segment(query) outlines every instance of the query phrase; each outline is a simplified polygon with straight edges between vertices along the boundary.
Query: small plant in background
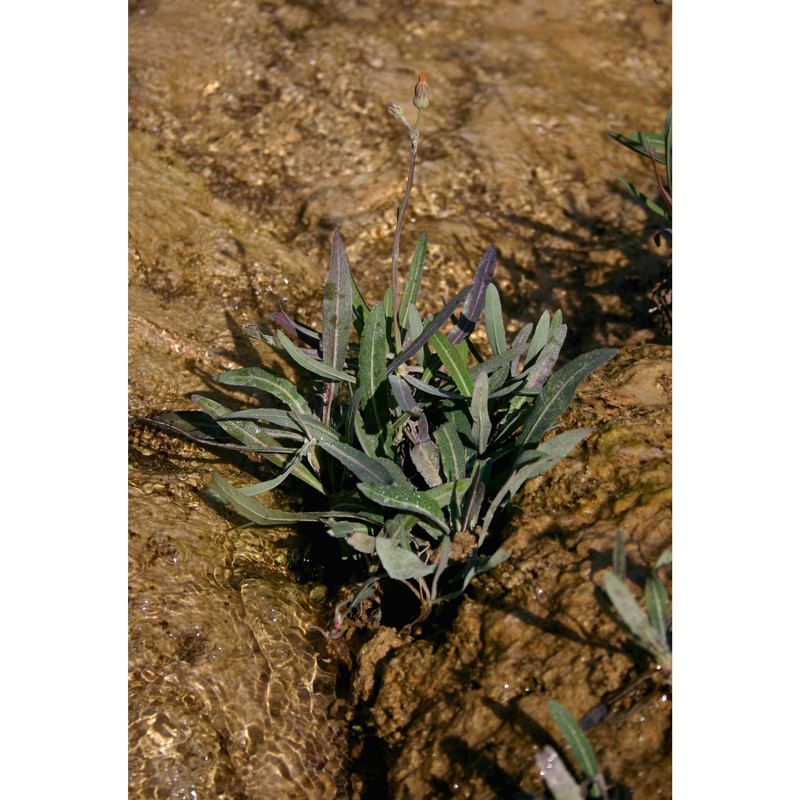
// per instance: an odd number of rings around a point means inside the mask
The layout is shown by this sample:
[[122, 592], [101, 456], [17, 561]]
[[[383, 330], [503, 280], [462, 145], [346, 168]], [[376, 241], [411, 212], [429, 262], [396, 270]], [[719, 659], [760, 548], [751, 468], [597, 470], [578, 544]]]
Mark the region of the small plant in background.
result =
[[[217, 495], [256, 526], [321, 523], [329, 535], [340, 541], [343, 557], [363, 559], [367, 575], [360, 589], [336, 607], [332, 637], [340, 635], [344, 618], [388, 579], [406, 585], [419, 601], [422, 620], [436, 604], [462, 594], [473, 577], [501, 563], [508, 555], [501, 548], [486, 554], [487, 537], [510, 500], [528, 479], [546, 472], [590, 433], [590, 428], [562, 431], [544, 441], [585, 377], [615, 354], [612, 348], [586, 353], [554, 372], [567, 331], [560, 312], [544, 312], [536, 324], [526, 323], [509, 341], [498, 291], [492, 280], [498, 254], [492, 245], [484, 252], [472, 281], [425, 320], [417, 309], [428, 237], [420, 234], [401, 293], [398, 274], [400, 236], [413, 182], [422, 116], [430, 101], [427, 79], [421, 74], [412, 101], [418, 112], [413, 126], [397, 103], [387, 105], [388, 113], [404, 125], [412, 144], [405, 194], [399, 207], [392, 256], [392, 281], [383, 298], [369, 306], [356, 286], [340, 232], [335, 232], [322, 301], [320, 332], [304, 326], [281, 311], [269, 315], [279, 330], [272, 336], [249, 324], [244, 330], [254, 339], [270, 346], [290, 362], [312, 391], [306, 397], [289, 381], [257, 366], [227, 371], [215, 379], [222, 385], [263, 391], [276, 402], [269, 407], [234, 410], [201, 395], [192, 398], [203, 414], [201, 423], [188, 414], [163, 414], [161, 422], [197, 441], [250, 451], [266, 458], [279, 472], [272, 479], [238, 489], [217, 475], [212, 478]], [[257, 498], [292, 476], [317, 493], [323, 510], [290, 512], [273, 509]], [[470, 339], [483, 314], [490, 353], [483, 353]]]
[[[613, 548], [613, 568], [602, 575], [605, 591], [617, 615], [615, 621], [634, 642], [651, 656], [670, 682], [672, 668], [669, 599], [666, 589], [657, 575], [657, 570], [671, 563], [671, 550], [666, 550], [648, 573], [645, 584], [645, 595], [647, 614], [641, 609], [625, 583], [626, 563], [623, 533], [618, 531]], [[586, 797], [609, 799], [609, 792], [592, 747], [584, 733], [590, 715], [585, 716], [582, 725], [562, 704], [550, 700], [549, 711], [576, 760], [581, 781], [577, 781], [557, 751], [547, 744], [536, 757], [536, 763], [549, 790], [556, 800], [582, 800]]]
[[579, 723], [565, 707], [556, 701], [549, 701], [549, 711], [574, 756], [583, 779], [579, 785], [555, 749], [548, 744], [536, 756], [536, 762], [545, 783], [556, 800], [584, 800], [584, 798], [602, 798], [608, 800], [608, 791], [594, 752]]
[[[665, 118], [663, 133], [651, 133], [637, 132], [627, 136], [614, 132], [608, 132], [611, 138], [648, 160], [651, 164], [659, 191], [658, 199], [651, 198], [626, 179], [618, 175], [616, 177], [648, 212], [656, 216], [662, 226], [655, 236], [656, 244], [660, 246], [661, 237], [670, 245], [672, 240], [672, 156], [671, 107]], [[668, 331], [671, 327], [671, 270], [661, 277], [651, 292], [651, 297], [657, 305], [651, 311], [660, 314], [663, 327]], [[664, 168], [665, 174], [664, 180], [658, 170], [660, 166]]]
[[647, 614], [642, 610], [625, 583], [626, 567], [623, 535], [617, 534], [614, 547], [614, 569], [605, 573], [603, 579], [605, 591], [618, 616], [617, 623], [636, 644], [647, 652], [664, 672], [668, 683], [672, 681], [671, 625], [669, 596], [665, 587], [657, 575], [657, 570], [671, 563], [671, 548], [664, 552], [649, 571], [645, 583], [645, 599]]

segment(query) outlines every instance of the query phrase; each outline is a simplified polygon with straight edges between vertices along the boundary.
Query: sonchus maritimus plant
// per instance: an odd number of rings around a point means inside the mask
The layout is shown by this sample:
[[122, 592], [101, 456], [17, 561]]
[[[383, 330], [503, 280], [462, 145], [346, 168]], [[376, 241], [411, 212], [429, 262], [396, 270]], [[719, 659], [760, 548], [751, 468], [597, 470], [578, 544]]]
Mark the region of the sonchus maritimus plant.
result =
[[[437, 604], [462, 594], [473, 577], [501, 563], [508, 555], [501, 549], [485, 552], [487, 539], [511, 499], [529, 479], [545, 472], [589, 434], [589, 428], [560, 431], [546, 439], [583, 379], [616, 352], [605, 348], [584, 354], [559, 369], [554, 369], [568, 330], [559, 312], [546, 312], [509, 337], [493, 276], [498, 256], [493, 245], [486, 249], [471, 280], [432, 316], [423, 318], [418, 307], [428, 235], [419, 236], [401, 292], [398, 271], [402, 226], [411, 191], [421, 137], [420, 121], [431, 100], [427, 80], [421, 74], [414, 90], [415, 123], [410, 123], [397, 103], [388, 104], [388, 113], [403, 124], [412, 143], [405, 193], [397, 213], [390, 284], [382, 299], [368, 304], [356, 285], [340, 231], [334, 231], [328, 275], [323, 289], [320, 331], [304, 326], [281, 311], [269, 315], [278, 330], [270, 336], [254, 325], [245, 326], [250, 337], [278, 351], [313, 388], [305, 397], [294, 383], [258, 366], [224, 372], [215, 379], [226, 386], [260, 390], [273, 400], [269, 407], [234, 410], [203, 396], [192, 397], [208, 424], [201, 425], [180, 414], [165, 415], [161, 421], [195, 440], [255, 452], [275, 466], [275, 478], [240, 488], [215, 475], [212, 480], [218, 496], [252, 524], [264, 526], [315, 523], [341, 542], [342, 554], [364, 560], [365, 579], [359, 590], [336, 607], [332, 636], [340, 635], [343, 618], [387, 580], [406, 585], [419, 600], [421, 619]], [[292, 512], [273, 509], [260, 498], [291, 477], [319, 494], [324, 509]], [[482, 317], [491, 352], [483, 354], [470, 339]]]

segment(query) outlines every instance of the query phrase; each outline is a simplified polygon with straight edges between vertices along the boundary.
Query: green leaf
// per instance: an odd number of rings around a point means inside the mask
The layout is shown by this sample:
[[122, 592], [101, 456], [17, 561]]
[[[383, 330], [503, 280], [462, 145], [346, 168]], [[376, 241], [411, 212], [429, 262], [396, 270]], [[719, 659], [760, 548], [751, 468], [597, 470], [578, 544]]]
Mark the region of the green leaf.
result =
[[322, 361], [326, 365], [340, 371], [344, 368], [353, 306], [353, 279], [341, 234], [334, 230], [329, 270], [325, 286], [322, 307], [322, 324], [321, 343]]
[[482, 455], [487, 447], [492, 427], [489, 415], [488, 403], [489, 389], [488, 377], [485, 372], [480, 372], [475, 380], [470, 407], [471, 416], [473, 420], [472, 429], [472, 440], [477, 449], [478, 455]]
[[664, 208], [640, 190], [628, 180], [616, 174], [615, 176], [629, 191], [637, 200], [641, 204], [648, 210], [657, 216], [669, 222], [671, 218], [670, 210]]
[[215, 378], [217, 382], [227, 385], [256, 388], [270, 395], [293, 410], [305, 414], [311, 415], [311, 411], [307, 403], [288, 380], [275, 375], [261, 368], [254, 367], [227, 371], [222, 373]]
[[303, 436], [303, 429], [291, 416], [292, 412], [283, 409], [267, 408], [247, 408], [242, 410], [230, 412], [225, 417], [219, 417], [217, 421], [229, 421], [254, 420], [268, 424], [267, 432], [277, 438], [303, 441], [307, 437]]
[[547, 382], [538, 398], [518, 440], [518, 444], [523, 447], [539, 441], [544, 434], [567, 408], [578, 386], [585, 377], [605, 363], [615, 354], [616, 350], [609, 348], [602, 348], [579, 356], [554, 374]]
[[244, 487], [241, 491], [248, 496], [255, 496], [266, 492], [271, 491], [284, 482], [293, 472], [295, 466], [311, 447], [311, 443], [308, 443], [299, 449], [292, 460], [288, 463], [282, 473], [273, 479]]
[[487, 334], [492, 351], [496, 356], [506, 351], [507, 343], [505, 333], [505, 329], [500, 298], [497, 288], [493, 283], [487, 285], [485, 301], [485, 323]]
[[370, 312], [366, 322], [359, 352], [359, 367], [358, 384], [362, 387], [361, 408], [365, 408], [387, 378], [386, 361], [387, 351], [385, 317], [385, 312], [382, 302], [377, 302]]
[[645, 585], [645, 598], [648, 611], [649, 622], [660, 643], [666, 648], [670, 614], [668, 593], [663, 585], [655, 576], [655, 574], [647, 577]]
[[357, 532], [368, 534], [370, 528], [362, 523], [349, 520], [342, 520], [331, 523], [327, 527], [328, 533], [335, 538], [345, 538]]
[[282, 331], [277, 331], [277, 337], [278, 341], [292, 360], [305, 370], [325, 379], [331, 381], [356, 383], [356, 377], [340, 370], [327, 365], [307, 355], [299, 348], [290, 341]]
[[442, 399], [460, 401], [465, 399], [459, 392], [445, 391], [422, 381], [409, 374], [403, 376], [406, 383], [424, 393]]
[[378, 536], [375, 541], [375, 548], [383, 567], [391, 578], [398, 580], [406, 580], [425, 576], [433, 572], [437, 566], [433, 564], [425, 564], [412, 552], [401, 547], [399, 541]]
[[449, 530], [442, 511], [434, 502], [423, 493], [402, 487], [379, 485], [368, 483], [359, 483], [357, 487], [365, 497], [381, 506], [416, 515], [433, 523], [446, 534]]
[[410, 307], [416, 308], [416, 303], [422, 280], [423, 268], [427, 245], [427, 232], [422, 232], [418, 240], [414, 251], [399, 310], [399, 325], [406, 330], [408, 321], [408, 312]]
[[574, 755], [580, 770], [587, 780], [594, 780], [600, 773], [600, 769], [592, 747], [574, 716], [562, 705], [556, 701], [551, 700], [548, 705], [549, 711]]
[[550, 323], [550, 316], [549, 311], [544, 311], [541, 316], [537, 324], [532, 338], [530, 344], [528, 353], [525, 360], [527, 363], [537, 355], [547, 343], [549, 335]]
[[343, 466], [355, 475], [358, 479], [369, 483], [392, 484], [392, 476], [380, 462], [357, 449], [342, 442], [319, 440], [318, 446], [333, 457]]
[[378, 301], [370, 312], [363, 332], [359, 354], [359, 366], [358, 381], [362, 391], [360, 402], [361, 407], [364, 411], [364, 425], [366, 431], [379, 437], [386, 431], [389, 423], [389, 410], [386, 393], [387, 375], [387, 357], [386, 320], [384, 306]]
[[356, 531], [345, 539], [347, 544], [358, 552], [370, 555], [374, 554], [376, 549], [375, 545], [376, 541], [375, 537], [366, 533]]
[[646, 649], [667, 671], [671, 671], [671, 654], [665, 640], [661, 639], [627, 587], [611, 570], [604, 574], [604, 588], [618, 614], [640, 645]]
[[660, 164], [665, 164], [665, 144], [664, 135], [660, 133], [655, 133], [637, 132], [628, 137], [616, 132], [609, 132], [608, 134], [611, 138], [640, 155], [650, 160], [651, 156], [649, 148], [652, 148], [655, 154], [655, 160]]
[[[410, 343], [422, 336], [425, 329], [419, 313], [416, 307], [412, 305], [408, 308], [406, 333], [403, 341], [407, 343], [406, 348], [410, 347]], [[424, 366], [424, 351], [420, 350], [417, 354], [417, 358], [420, 366]]]
[[331, 518], [365, 519], [369, 520], [356, 512], [331, 511], [319, 512], [284, 512], [268, 508], [261, 503], [230, 484], [218, 475], [212, 475], [214, 488], [221, 498], [227, 503], [238, 513], [256, 524], [264, 526], [281, 525], [289, 525], [301, 522], [316, 522]]
[[[231, 412], [228, 408], [210, 399], [197, 395], [193, 395], [192, 399], [200, 408], [217, 421], [218, 425], [227, 433], [256, 451], [264, 453], [267, 460], [282, 469], [286, 466], [289, 453], [295, 453], [294, 448], [287, 452], [286, 448], [281, 447], [277, 440], [267, 433], [264, 429], [252, 422], [244, 422], [228, 421], [216, 418], [228, 416]], [[318, 491], [324, 494], [324, 489], [318, 478], [311, 473], [304, 465], [297, 463], [292, 470], [292, 474]]]
[[489, 531], [495, 514], [527, 481], [544, 473], [565, 456], [579, 443], [591, 433], [591, 428], [579, 428], [563, 432], [542, 443], [534, 450], [519, 450], [514, 468], [500, 490], [496, 492], [482, 522], [481, 543]]
[[438, 331], [431, 337], [431, 344], [448, 371], [451, 378], [462, 395], [467, 398], [473, 394], [473, 382], [467, 369], [465, 361], [461, 357], [454, 344]]
[[442, 467], [447, 480], [452, 481], [466, 477], [466, 451], [461, 441], [454, 421], [448, 420], [433, 432], [434, 439], [439, 449]]

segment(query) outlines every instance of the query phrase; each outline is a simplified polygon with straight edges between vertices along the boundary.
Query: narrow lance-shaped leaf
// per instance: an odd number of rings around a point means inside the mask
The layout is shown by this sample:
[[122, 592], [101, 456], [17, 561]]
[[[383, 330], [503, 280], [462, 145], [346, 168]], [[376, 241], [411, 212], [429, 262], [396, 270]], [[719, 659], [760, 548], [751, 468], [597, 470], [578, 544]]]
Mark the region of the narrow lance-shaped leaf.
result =
[[[353, 309], [353, 280], [341, 235], [335, 229], [333, 239], [329, 270], [325, 286], [322, 307], [321, 356], [325, 365], [341, 372], [345, 365], [349, 334]], [[330, 419], [332, 405], [337, 393], [338, 387], [336, 382], [327, 382], [323, 390], [322, 397], [322, 419], [326, 424]]]
[[538, 398], [518, 440], [520, 447], [538, 442], [555, 421], [567, 408], [578, 386], [584, 378], [607, 361], [615, 354], [616, 350], [609, 348], [603, 348], [579, 356], [554, 374], [546, 384]]
[[497, 512], [528, 480], [544, 473], [565, 456], [591, 432], [591, 428], [579, 428], [562, 432], [546, 442], [541, 443], [536, 450], [523, 450], [518, 454], [514, 468], [504, 484], [496, 493], [482, 521], [481, 541], [489, 533], [494, 516]]
[[485, 322], [487, 334], [492, 351], [495, 355], [499, 355], [507, 350], [507, 344], [501, 303], [499, 293], [495, 285], [491, 283], [486, 287], [485, 308]]
[[434, 438], [439, 449], [442, 465], [447, 481], [453, 481], [464, 478], [466, 474], [466, 453], [457, 431], [455, 424], [451, 419], [434, 430]]
[[[514, 338], [511, 345], [512, 349], [527, 343], [533, 329], [533, 325], [530, 323], [526, 323], [517, 333]], [[515, 357], [510, 366], [510, 372], [512, 376], [516, 374], [519, 363], [519, 357]]]
[[422, 232], [418, 240], [414, 251], [399, 310], [399, 321], [401, 328], [407, 329], [408, 313], [410, 307], [415, 307], [420, 288], [427, 245], [427, 232]]
[[475, 327], [484, 308], [486, 290], [492, 279], [497, 259], [497, 254], [494, 246], [490, 245], [485, 252], [476, 271], [471, 289], [455, 327], [448, 337], [452, 343], [457, 344], [469, 335]]
[[662, 207], [628, 180], [615, 173], [615, 176], [645, 208], [664, 220], [670, 221], [670, 212]]
[[390, 374], [400, 365], [416, 354], [444, 324], [469, 290], [469, 287], [465, 287], [447, 303], [434, 317], [428, 325], [410, 344], [403, 348], [402, 352], [388, 365], [387, 370]]
[[[469, 368], [468, 372], [473, 379], [481, 372], [489, 374], [508, 364], [526, 351], [528, 346], [523, 344], [506, 350], [502, 353], [490, 357]], [[508, 373], [507, 369], [504, 374]]]
[[334, 230], [329, 271], [325, 286], [322, 308], [322, 324], [321, 347], [323, 363], [337, 370], [342, 370], [345, 362], [352, 313], [353, 297], [353, 283], [349, 263], [340, 231]]
[[545, 310], [538, 321], [532, 338], [530, 344], [530, 348], [526, 357], [526, 364], [536, 355], [541, 351], [548, 341], [550, 325], [550, 315], [549, 311]]
[[463, 394], [459, 392], [441, 390], [418, 379], [409, 374], [404, 376], [404, 380], [411, 386], [426, 394], [443, 399], [452, 400], [464, 400]]
[[638, 132], [633, 134], [629, 137], [616, 132], [609, 132], [608, 134], [611, 138], [645, 158], [649, 159], [651, 156], [649, 150], [650, 146], [654, 149], [657, 162], [663, 164], [665, 163], [665, 136], [659, 133]]
[[419, 413], [420, 408], [415, 399], [405, 380], [396, 375], [389, 375], [390, 387], [395, 400], [402, 411], [414, 414]]
[[267, 393], [296, 412], [310, 415], [311, 411], [307, 403], [289, 381], [260, 368], [245, 368], [223, 372], [214, 379], [221, 384], [243, 387], [252, 387]]
[[600, 769], [593, 750], [575, 717], [562, 705], [556, 701], [550, 701], [548, 705], [549, 711], [574, 755], [581, 771], [586, 779], [593, 780], [600, 774]]
[[392, 476], [380, 462], [357, 449], [342, 442], [320, 440], [317, 443], [320, 448], [331, 455], [343, 466], [351, 472], [361, 481], [382, 484], [391, 484], [393, 480]]
[[384, 306], [378, 301], [370, 312], [363, 330], [359, 354], [359, 369], [358, 380], [361, 391], [360, 405], [364, 412], [364, 424], [366, 432], [386, 439], [389, 412], [386, 394], [387, 364], [386, 320]]
[[256, 524], [265, 526], [295, 524], [301, 522], [317, 522], [330, 518], [364, 519], [371, 522], [369, 518], [356, 512], [335, 511], [313, 512], [286, 512], [270, 509], [254, 498], [237, 489], [217, 475], [212, 475], [214, 488], [223, 500], [232, 506], [235, 511]]
[[479, 455], [483, 454], [487, 447], [492, 426], [489, 414], [488, 403], [489, 388], [488, 377], [485, 372], [480, 372], [475, 380], [473, 393], [470, 406], [470, 410], [473, 421], [472, 430], [472, 440], [477, 449]]
[[[279, 325], [288, 333], [318, 351], [320, 343], [320, 335], [315, 331], [299, 324], [292, 319], [284, 311], [280, 310], [268, 314], [268, 319]], [[269, 339], [265, 339], [264, 335], [259, 333], [252, 323], [243, 327], [249, 335], [266, 340], [269, 344]]]
[[669, 621], [669, 598], [665, 587], [653, 574], [646, 578], [645, 591], [645, 597], [650, 624], [662, 644], [666, 649]]
[[308, 452], [312, 445], [309, 441], [303, 447], [299, 448], [297, 452], [281, 474], [273, 479], [261, 482], [244, 487], [240, 490], [245, 494], [251, 497], [271, 491], [284, 482], [292, 473], [295, 466], [301, 459]]
[[604, 588], [618, 614], [642, 647], [649, 651], [658, 662], [667, 670], [671, 670], [671, 654], [665, 642], [661, 640], [628, 588], [611, 570], [604, 574]]
[[437, 354], [448, 371], [451, 378], [464, 397], [471, 397], [474, 387], [464, 360], [454, 344], [438, 331], [431, 339], [431, 344], [435, 349]]
[[355, 376], [340, 370], [335, 369], [307, 355], [289, 340], [282, 331], [278, 331], [277, 336], [280, 346], [283, 347], [289, 357], [302, 368], [318, 376], [330, 381], [338, 382], [342, 381], [354, 383], [356, 380]]
[[387, 351], [385, 317], [384, 308], [382, 302], [377, 302], [370, 312], [365, 325], [359, 353], [359, 368], [358, 383], [362, 390], [360, 403], [362, 408], [366, 408], [382, 384], [387, 380], [386, 359]]
[[[265, 458], [272, 463], [282, 469], [286, 466], [288, 458], [285, 448], [281, 447], [278, 441], [271, 436], [264, 429], [252, 422], [246, 421], [240, 422], [221, 420], [217, 423], [227, 433], [255, 450], [265, 453]], [[224, 406], [210, 399], [194, 394], [191, 399], [204, 411], [215, 419], [229, 415], [231, 411]], [[322, 483], [303, 465], [297, 462], [291, 471], [294, 475], [318, 491], [323, 492]]]

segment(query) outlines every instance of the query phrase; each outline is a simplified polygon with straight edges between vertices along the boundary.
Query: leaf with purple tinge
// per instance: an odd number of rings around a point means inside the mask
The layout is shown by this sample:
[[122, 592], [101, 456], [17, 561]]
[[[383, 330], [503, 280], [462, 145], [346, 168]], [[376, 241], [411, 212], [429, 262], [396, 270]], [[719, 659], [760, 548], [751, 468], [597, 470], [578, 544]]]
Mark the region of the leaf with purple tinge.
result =
[[[284, 312], [281, 310], [267, 314], [268, 319], [280, 326], [288, 333], [318, 351], [320, 342], [320, 335], [315, 331], [297, 323]], [[252, 328], [252, 325], [244, 327], [245, 329]]]
[[457, 344], [468, 336], [476, 326], [484, 307], [486, 290], [492, 279], [497, 259], [496, 249], [491, 244], [485, 252], [476, 271], [471, 289], [454, 329], [448, 337], [453, 344]]
[[337, 370], [344, 368], [352, 315], [353, 297], [353, 283], [349, 263], [339, 231], [334, 230], [329, 271], [325, 286], [322, 307], [322, 324], [321, 347], [323, 363]]
[[447, 303], [434, 317], [418, 337], [405, 347], [402, 351], [387, 367], [387, 372], [391, 373], [400, 365], [415, 355], [444, 324], [470, 289], [469, 287], [465, 287]]

